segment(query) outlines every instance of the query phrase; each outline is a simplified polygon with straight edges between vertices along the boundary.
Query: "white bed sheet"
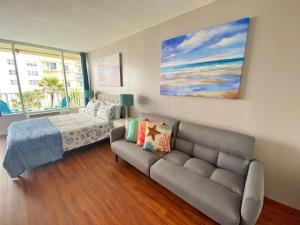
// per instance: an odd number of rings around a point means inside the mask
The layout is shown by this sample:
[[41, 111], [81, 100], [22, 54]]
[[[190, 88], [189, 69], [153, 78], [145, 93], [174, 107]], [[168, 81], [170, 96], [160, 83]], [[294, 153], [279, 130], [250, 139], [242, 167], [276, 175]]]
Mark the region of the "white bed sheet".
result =
[[69, 114], [50, 117], [49, 118], [53, 125], [57, 127], [61, 134], [62, 140], [62, 146], [64, 151], [68, 151], [77, 148], [96, 142], [109, 137], [110, 131], [113, 125], [113, 121], [106, 121], [98, 117], [96, 117], [84, 112]]

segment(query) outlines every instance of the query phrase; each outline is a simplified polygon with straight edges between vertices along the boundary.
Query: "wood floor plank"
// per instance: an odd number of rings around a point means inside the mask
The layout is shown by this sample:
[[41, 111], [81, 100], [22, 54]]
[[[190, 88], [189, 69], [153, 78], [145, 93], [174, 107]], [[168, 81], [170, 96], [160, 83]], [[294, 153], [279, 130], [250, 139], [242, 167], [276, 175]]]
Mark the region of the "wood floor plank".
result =
[[[87, 149], [73, 151], [65, 155], [63, 160], [43, 166], [32, 171], [24, 173], [21, 179], [11, 179], [1, 166], [0, 170], [0, 225], [7, 225], [125, 225], [211, 225], [216, 223], [206, 216], [122, 160], [116, 163], [108, 143], [99, 143]], [[257, 224], [262, 225], [281, 224], [285, 225], [300, 224], [300, 212], [266, 198], [262, 213]], [[6, 137], [2, 136], [0, 140], [0, 158], [3, 159], [6, 143]]]

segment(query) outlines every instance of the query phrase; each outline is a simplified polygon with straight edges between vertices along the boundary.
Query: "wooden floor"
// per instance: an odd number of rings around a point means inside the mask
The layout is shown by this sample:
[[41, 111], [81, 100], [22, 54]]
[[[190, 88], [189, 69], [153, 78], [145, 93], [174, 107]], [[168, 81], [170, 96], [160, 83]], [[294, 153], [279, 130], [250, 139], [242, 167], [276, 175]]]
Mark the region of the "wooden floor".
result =
[[[151, 224], [156, 225], [177, 224], [202, 225], [215, 224], [213, 221], [147, 177], [124, 161], [116, 163], [108, 143], [94, 145], [90, 150], [75, 151], [66, 155], [62, 161], [50, 164], [23, 175], [21, 179], [10, 179], [4, 169], [0, 167], [0, 225], [70, 225], [92, 225], [97, 224], [106, 225], [144, 225]], [[293, 225], [300, 224], [300, 212], [279, 204], [271, 200], [266, 199], [258, 224], [272, 224]], [[0, 156], [3, 160], [5, 144], [5, 137], [0, 137]]]

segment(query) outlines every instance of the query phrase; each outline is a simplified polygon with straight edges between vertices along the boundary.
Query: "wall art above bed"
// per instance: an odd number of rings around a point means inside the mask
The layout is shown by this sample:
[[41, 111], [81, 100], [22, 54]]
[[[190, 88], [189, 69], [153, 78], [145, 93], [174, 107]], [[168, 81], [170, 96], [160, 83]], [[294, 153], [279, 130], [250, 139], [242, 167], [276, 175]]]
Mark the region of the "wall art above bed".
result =
[[160, 95], [190, 96], [213, 97], [232, 99], [237, 99], [240, 85], [241, 76], [250, 18], [246, 18], [202, 30], [201, 31], [187, 34], [163, 41], [161, 47], [161, 64]]
[[121, 53], [115, 53], [108, 56], [101, 58], [96, 61], [96, 77], [97, 85], [104, 87], [118, 87], [122, 86], [122, 72], [121, 57]]

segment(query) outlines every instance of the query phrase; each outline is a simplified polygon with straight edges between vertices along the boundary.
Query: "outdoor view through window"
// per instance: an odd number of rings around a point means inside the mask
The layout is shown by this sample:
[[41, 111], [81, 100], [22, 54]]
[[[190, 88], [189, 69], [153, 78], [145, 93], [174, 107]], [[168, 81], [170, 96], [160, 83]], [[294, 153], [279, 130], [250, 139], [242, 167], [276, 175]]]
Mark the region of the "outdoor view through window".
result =
[[1, 78], [0, 89], [0, 109], [3, 114], [9, 114], [23, 112], [23, 102], [25, 112], [30, 112], [54, 110], [63, 109], [69, 107], [77, 107], [84, 106], [83, 87], [83, 81], [82, 77], [80, 55], [75, 53], [65, 52], [34, 47], [21, 45], [14, 45], [16, 59], [15, 63], [11, 44], [0, 44], [0, 74]]

